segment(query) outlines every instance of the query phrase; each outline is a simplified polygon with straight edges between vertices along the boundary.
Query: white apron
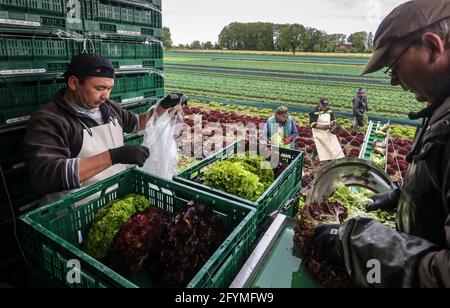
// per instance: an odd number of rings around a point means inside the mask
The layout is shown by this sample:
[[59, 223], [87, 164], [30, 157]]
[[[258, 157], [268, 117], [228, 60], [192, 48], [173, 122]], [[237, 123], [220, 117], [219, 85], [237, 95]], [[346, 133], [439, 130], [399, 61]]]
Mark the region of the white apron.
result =
[[[77, 157], [78, 158], [82, 159], [97, 155], [110, 149], [120, 147], [124, 145], [123, 138], [123, 130], [116, 118], [111, 118], [111, 121], [107, 124], [89, 128], [80, 120], [80, 123], [85, 127], [83, 131], [83, 143], [80, 152]], [[126, 166], [121, 164], [117, 164], [110, 167], [89, 179], [81, 183], [81, 188], [51, 194], [47, 195], [41, 200], [41, 204], [43, 204], [60, 199], [69, 194], [96, 183], [125, 170]], [[97, 196], [93, 195], [91, 199]]]
[[[339, 141], [336, 135], [332, 134], [328, 128], [327, 130], [321, 129], [317, 129], [313, 128], [312, 131], [314, 140], [320, 161], [326, 161], [344, 158], [345, 156], [343, 152]], [[317, 124], [324, 126], [331, 126], [331, 115], [328, 113], [325, 114], [321, 114], [318, 119]]]

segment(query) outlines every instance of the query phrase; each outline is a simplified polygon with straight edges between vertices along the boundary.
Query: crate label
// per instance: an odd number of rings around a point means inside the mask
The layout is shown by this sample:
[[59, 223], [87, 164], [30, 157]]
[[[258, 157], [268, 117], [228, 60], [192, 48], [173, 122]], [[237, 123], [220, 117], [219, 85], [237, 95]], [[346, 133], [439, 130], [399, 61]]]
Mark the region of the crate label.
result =
[[26, 21], [21, 20], [5, 19], [0, 19], [0, 24], [6, 24], [23, 26], [27, 26], [40, 27], [42, 23], [38, 22]]
[[132, 98], [124, 99], [120, 102], [124, 103], [127, 103], [132, 102], [139, 101], [144, 99], [144, 96], [139, 96], [141, 97], [136, 97]]
[[140, 36], [141, 34], [141, 32], [135, 31], [119, 30], [117, 30], [117, 33], [120, 34], [125, 35], [136, 36]]
[[15, 123], [24, 122], [29, 120], [31, 116], [22, 116], [24, 117], [19, 117], [6, 120], [6, 123], [9, 124]]
[[172, 196], [173, 196], [172, 191], [169, 190], [161, 187], [161, 192], [162, 192], [167, 195]]
[[18, 169], [26, 166], [26, 163], [25, 162], [21, 162], [21, 163], [14, 164], [12, 167], [12, 169]]
[[0, 75], [17, 75], [30, 74], [41, 73], [45, 73], [46, 71], [46, 69], [19, 69], [17, 70], [0, 70]]
[[143, 65], [122, 65], [121, 64], [120, 69], [139, 69], [143, 68]]

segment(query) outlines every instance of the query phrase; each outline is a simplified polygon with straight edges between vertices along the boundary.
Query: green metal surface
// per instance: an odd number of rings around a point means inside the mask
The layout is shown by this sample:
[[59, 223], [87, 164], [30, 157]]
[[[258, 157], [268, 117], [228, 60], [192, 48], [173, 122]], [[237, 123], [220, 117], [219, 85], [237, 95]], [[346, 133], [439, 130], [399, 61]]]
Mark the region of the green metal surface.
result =
[[257, 276], [253, 282], [251, 288], [323, 288], [323, 286], [315, 280], [304, 266], [300, 253], [295, 250], [293, 241], [294, 229], [290, 226], [286, 226], [281, 233], [275, 245], [272, 250], [270, 255], [265, 261]]

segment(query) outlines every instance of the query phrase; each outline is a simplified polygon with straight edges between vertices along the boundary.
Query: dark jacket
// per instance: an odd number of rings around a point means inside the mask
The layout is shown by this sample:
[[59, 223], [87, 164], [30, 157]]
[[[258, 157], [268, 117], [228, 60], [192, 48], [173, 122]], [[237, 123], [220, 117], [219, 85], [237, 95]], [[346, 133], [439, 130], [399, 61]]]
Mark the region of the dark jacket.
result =
[[[33, 114], [27, 125], [27, 131], [23, 143], [24, 156], [28, 163], [31, 182], [33, 187], [37, 193], [42, 195], [67, 190], [79, 188], [80, 184], [73, 180], [73, 172], [79, 171], [67, 165], [70, 160], [77, 157], [81, 149], [83, 141], [83, 125], [79, 122], [82, 121], [88, 128], [98, 126], [97, 122], [89, 117], [76, 112], [63, 98], [64, 89], [55, 95], [54, 101], [46, 104]], [[111, 117], [117, 118], [124, 131], [130, 133], [138, 130], [138, 121], [136, 116], [132, 113], [123, 109], [115, 103], [108, 101], [99, 106], [105, 124], [110, 122]]]
[[367, 97], [365, 96], [356, 95], [353, 100], [353, 116], [356, 117], [363, 117], [363, 116], [367, 111], [368, 113], [368, 104]]
[[325, 110], [321, 110], [319, 106], [317, 106], [315, 110], [309, 113], [310, 121], [310, 125], [313, 127], [315, 127], [317, 123], [318, 119], [321, 114], [330, 113], [331, 120], [332, 122], [335, 121], [335, 117], [333, 111], [329, 108], [328, 108]]
[[[399, 232], [393, 231], [381, 224], [369, 219], [357, 218], [349, 220], [340, 231], [339, 235], [338, 248], [344, 260], [347, 271], [359, 286], [370, 287], [450, 287], [450, 148], [450, 97], [435, 109], [421, 131], [416, 135], [411, 155], [412, 161], [408, 168], [404, 183], [398, 198], [397, 217], [397, 228]], [[381, 264], [381, 283], [373, 285], [367, 283], [366, 278], [368, 271], [367, 262], [374, 259], [379, 260]]]

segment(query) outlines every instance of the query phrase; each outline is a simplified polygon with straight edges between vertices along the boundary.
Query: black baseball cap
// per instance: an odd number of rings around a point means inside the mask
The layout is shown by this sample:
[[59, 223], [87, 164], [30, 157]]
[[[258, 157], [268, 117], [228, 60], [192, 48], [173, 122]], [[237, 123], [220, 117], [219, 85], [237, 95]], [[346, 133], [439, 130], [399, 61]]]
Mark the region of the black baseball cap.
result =
[[93, 54], [83, 53], [74, 56], [71, 61], [67, 70], [64, 75], [67, 78], [72, 75], [76, 76], [77, 78], [88, 77], [98, 77], [113, 78], [115, 77], [114, 68], [112, 64], [109, 60], [98, 54]]

